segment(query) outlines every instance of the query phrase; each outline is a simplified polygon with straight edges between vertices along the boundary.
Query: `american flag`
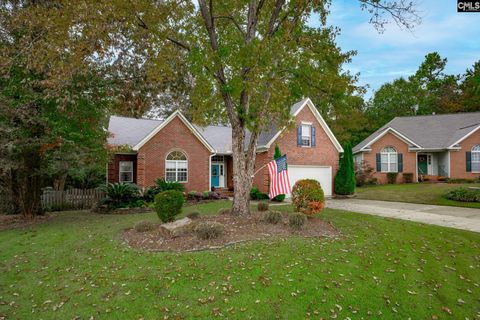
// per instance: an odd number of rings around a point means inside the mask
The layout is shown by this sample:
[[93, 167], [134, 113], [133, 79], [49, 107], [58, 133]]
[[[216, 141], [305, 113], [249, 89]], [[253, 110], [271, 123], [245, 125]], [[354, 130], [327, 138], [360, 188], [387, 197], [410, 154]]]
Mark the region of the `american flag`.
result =
[[287, 163], [286, 154], [277, 159], [272, 161], [268, 163], [268, 168], [270, 180], [270, 184], [269, 197], [273, 198], [280, 194], [291, 194], [291, 188], [287, 168]]

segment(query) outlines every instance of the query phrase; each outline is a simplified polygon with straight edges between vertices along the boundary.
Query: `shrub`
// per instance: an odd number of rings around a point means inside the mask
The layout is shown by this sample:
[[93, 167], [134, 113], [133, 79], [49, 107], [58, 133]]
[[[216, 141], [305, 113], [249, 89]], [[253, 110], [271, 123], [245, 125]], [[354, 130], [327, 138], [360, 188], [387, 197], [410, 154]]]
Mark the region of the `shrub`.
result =
[[[307, 214], [314, 214], [319, 213], [321, 209], [318, 210], [319, 206], [316, 202], [324, 203], [324, 194], [319, 182], [315, 180], [311, 179], [305, 179], [297, 181], [292, 189], [292, 202], [295, 207], [297, 211]], [[310, 202], [315, 202], [315, 205], [311, 205]], [[323, 204], [321, 207], [323, 208]]]
[[272, 224], [277, 224], [282, 220], [282, 216], [281, 212], [277, 211], [268, 211], [265, 215], [264, 220], [269, 223]]
[[160, 193], [155, 196], [155, 209], [159, 217], [162, 222], [168, 222], [173, 221], [175, 216], [181, 213], [182, 206], [184, 203], [184, 197], [182, 192], [175, 190], [168, 190]]
[[285, 194], [280, 194], [270, 200], [277, 202], [283, 202], [285, 200], [286, 196]]
[[146, 202], [142, 199], [133, 199], [127, 203], [126, 206], [128, 208], [139, 208], [144, 207], [146, 206]]
[[269, 199], [268, 195], [259, 191], [260, 190], [256, 187], [252, 187], [251, 191], [250, 192], [250, 196], [251, 200], [258, 200]]
[[362, 161], [360, 165], [356, 166], [355, 171], [356, 186], [360, 187], [366, 185], [376, 184], [377, 183], [377, 179], [373, 177], [374, 170], [372, 166], [370, 166], [367, 162], [363, 161]]
[[137, 223], [136, 223], [134, 227], [134, 229], [138, 232], [146, 232], [154, 230], [156, 226], [156, 224], [152, 222], [148, 221], [141, 221]]
[[269, 208], [269, 204], [266, 202], [259, 202], [257, 206], [257, 210], [260, 211], [267, 211]]
[[210, 191], [204, 191], [202, 194], [203, 199], [205, 199], [205, 200], [210, 198]]
[[231, 209], [229, 208], [220, 208], [217, 213], [218, 215], [229, 214], [231, 213]]
[[196, 234], [198, 238], [206, 240], [211, 239], [217, 238], [223, 234], [224, 228], [222, 224], [214, 222], [203, 222], [205, 223], [200, 223], [195, 227], [194, 231]]
[[197, 192], [195, 191], [189, 191], [187, 194], [187, 199], [190, 200], [196, 200], [196, 196]]
[[161, 192], [171, 190], [176, 190], [182, 192], [185, 190], [184, 185], [180, 183], [176, 182], [170, 182], [166, 181], [162, 178], [160, 178], [155, 180], [155, 185], [148, 188], [145, 193], [143, 197], [145, 201], [150, 202], [154, 200], [155, 196]]
[[178, 182], [169, 182], [162, 178], [158, 178], [160, 179], [156, 179], [155, 184], [159, 187], [161, 191], [174, 190], [182, 192], [184, 192], [185, 188], [184, 185]]
[[187, 214], [187, 217], [193, 220], [199, 218], [200, 216], [200, 212], [196, 211], [194, 211], [192, 212]]
[[294, 213], [289, 216], [289, 224], [291, 228], [299, 230], [300, 229], [303, 227], [306, 221], [306, 216], [302, 213]]
[[464, 202], [480, 202], [480, 189], [460, 187], [449, 191], [445, 195], [446, 198], [452, 200]]
[[406, 183], [413, 183], [413, 173], [404, 173], [402, 174], [403, 180], [403, 182]]
[[109, 184], [100, 188], [102, 191], [106, 192], [106, 199], [101, 200], [101, 203], [106, 205], [110, 208], [114, 208], [129, 207], [130, 204], [133, 203], [140, 198], [140, 191], [135, 184], [125, 183], [109, 183]]
[[387, 175], [387, 183], [390, 184], [395, 184], [397, 180], [398, 173], [396, 172], [388, 172]]
[[334, 180], [334, 189], [336, 194], [343, 195], [350, 195], [354, 194], [355, 190], [355, 170], [354, 166], [352, 150], [351, 146], [348, 142], [344, 149], [344, 153], [340, 160], [340, 165]]

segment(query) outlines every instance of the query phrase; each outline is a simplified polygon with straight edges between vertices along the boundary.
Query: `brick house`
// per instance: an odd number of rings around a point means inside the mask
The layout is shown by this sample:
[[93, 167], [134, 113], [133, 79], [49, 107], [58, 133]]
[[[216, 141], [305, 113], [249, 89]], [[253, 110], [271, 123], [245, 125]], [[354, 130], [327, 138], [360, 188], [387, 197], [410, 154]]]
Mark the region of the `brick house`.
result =
[[[178, 110], [165, 120], [137, 119], [114, 116], [110, 117], [108, 144], [127, 151], [114, 153], [108, 164], [107, 177], [109, 183], [122, 182], [135, 183], [143, 188], [153, 185], [157, 178], [164, 178], [168, 181], [177, 181], [184, 184], [187, 191], [195, 190], [200, 191], [215, 189], [224, 190], [233, 189], [232, 139], [232, 129], [227, 126], [215, 126], [199, 127], [189, 122]], [[274, 127], [270, 130], [261, 134], [257, 145], [256, 172], [252, 183], [263, 192], [268, 192], [268, 170], [263, 166], [273, 159], [274, 148], [277, 143], [283, 153], [287, 155], [289, 175], [292, 185], [298, 180], [304, 178], [314, 178], [320, 182], [327, 196], [332, 195], [333, 178], [338, 168], [339, 153], [343, 152], [343, 149], [312, 102], [307, 98], [291, 106], [291, 114], [296, 126], [291, 129], [278, 129]]]
[[363, 141], [353, 148], [354, 158], [357, 165], [364, 163], [370, 165], [374, 170], [373, 176], [381, 183], [387, 183], [387, 172], [398, 172], [397, 182], [402, 182], [402, 173], [412, 173], [415, 182], [427, 178], [434, 181], [440, 177], [472, 179], [480, 177], [480, 112], [468, 113], [403, 117], [397, 117], [376, 131]]

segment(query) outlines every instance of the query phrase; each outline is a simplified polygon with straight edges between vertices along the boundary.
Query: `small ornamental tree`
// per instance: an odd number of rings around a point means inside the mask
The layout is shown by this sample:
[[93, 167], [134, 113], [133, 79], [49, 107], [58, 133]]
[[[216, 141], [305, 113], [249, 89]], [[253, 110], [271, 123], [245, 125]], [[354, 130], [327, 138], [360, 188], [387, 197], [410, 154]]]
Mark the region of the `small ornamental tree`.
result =
[[[273, 159], [275, 160], [281, 157], [282, 155], [280, 150], [277, 144], [275, 146], [275, 150]], [[280, 194], [275, 197], [271, 199], [274, 201], [276, 201], [280, 202], [284, 201], [284, 200], [286, 196], [285, 194]]]
[[344, 155], [340, 158], [339, 169], [335, 177], [334, 186], [335, 193], [339, 195], [350, 195], [354, 194], [355, 190], [355, 174], [353, 158], [352, 149], [350, 144], [347, 144], [344, 149]]

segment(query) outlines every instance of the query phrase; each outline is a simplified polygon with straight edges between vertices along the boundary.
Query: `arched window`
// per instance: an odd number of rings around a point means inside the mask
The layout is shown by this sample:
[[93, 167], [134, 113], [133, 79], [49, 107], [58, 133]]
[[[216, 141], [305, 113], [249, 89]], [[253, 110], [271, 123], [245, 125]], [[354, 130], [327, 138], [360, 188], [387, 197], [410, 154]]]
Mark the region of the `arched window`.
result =
[[392, 147], [385, 147], [381, 152], [381, 172], [398, 172], [398, 157], [396, 149]]
[[472, 147], [471, 154], [471, 166], [472, 172], [480, 172], [480, 145], [476, 145]]
[[172, 151], [167, 155], [165, 169], [166, 167], [165, 179], [166, 181], [175, 182], [188, 182], [188, 161], [186, 156], [184, 152], [178, 151]]

